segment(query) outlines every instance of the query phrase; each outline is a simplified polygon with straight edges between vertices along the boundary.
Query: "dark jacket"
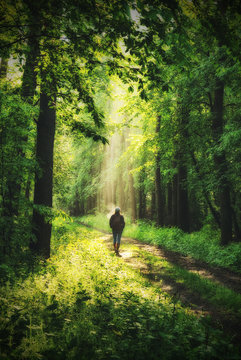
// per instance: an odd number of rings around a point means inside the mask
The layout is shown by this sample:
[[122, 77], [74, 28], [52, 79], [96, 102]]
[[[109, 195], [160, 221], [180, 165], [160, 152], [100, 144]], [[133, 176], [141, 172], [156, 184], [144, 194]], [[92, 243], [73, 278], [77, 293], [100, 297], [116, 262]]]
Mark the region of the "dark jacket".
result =
[[123, 231], [125, 224], [124, 217], [118, 213], [116, 213], [112, 215], [109, 222], [110, 226], [112, 229], [112, 231]]

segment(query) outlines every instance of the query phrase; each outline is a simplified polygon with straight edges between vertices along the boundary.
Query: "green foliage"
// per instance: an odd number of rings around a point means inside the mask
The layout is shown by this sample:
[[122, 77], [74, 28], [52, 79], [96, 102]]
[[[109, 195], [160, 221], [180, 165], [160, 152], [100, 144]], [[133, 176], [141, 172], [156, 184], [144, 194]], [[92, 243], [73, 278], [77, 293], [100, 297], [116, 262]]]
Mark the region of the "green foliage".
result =
[[[108, 216], [104, 216], [104, 215], [100, 213], [96, 213], [95, 215], [87, 215], [83, 216], [80, 218], [80, 222], [94, 228], [108, 232], [110, 231], [109, 220]], [[126, 223], [126, 220], [125, 221]]]
[[[158, 228], [153, 224], [142, 221], [139, 221], [134, 224], [128, 223], [122, 235], [134, 238], [144, 242], [162, 246], [167, 249], [181, 253], [214, 265], [230, 269], [238, 273], [241, 273], [241, 243], [233, 243], [225, 247], [219, 246], [219, 236], [218, 232], [211, 229], [210, 226], [203, 227], [200, 231], [190, 234], [186, 234], [178, 228]], [[108, 231], [108, 220], [105, 215], [97, 214], [96, 216], [92, 215], [81, 217], [81, 221], [87, 225]]]
[[[5, 73], [6, 65], [1, 75], [4, 79], [0, 94], [0, 234], [1, 260], [7, 261], [1, 268], [3, 279], [14, 279], [13, 263], [19, 253], [27, 258], [32, 229], [31, 223], [34, 175], [41, 177], [41, 167], [34, 155], [36, 136], [35, 121], [38, 115], [39, 88], [56, 99], [57, 115], [57, 134], [55, 146], [54, 179], [54, 211], [43, 205], [33, 207], [50, 222], [60, 208], [74, 215], [88, 214], [94, 211], [113, 208], [116, 203], [135, 221], [136, 217], [157, 220], [158, 204], [163, 204], [163, 219], [157, 223], [182, 227], [180, 215], [190, 213], [191, 231], [203, 228], [198, 232], [186, 235], [176, 227], [157, 229], [149, 223], [126, 224], [125, 234], [146, 241], [240, 272], [241, 255], [240, 244], [234, 242], [225, 248], [219, 246], [220, 233], [202, 225], [215, 223], [223, 229], [228, 215], [230, 221], [228, 241], [241, 239], [241, 203], [240, 180], [241, 163], [240, 98], [240, 43], [238, 2], [191, 1], [107, 1], [60, 1], [56, 8], [56, 1], [36, 2], [5, 0], [0, 6], [2, 11], [0, 55], [6, 60], [10, 55], [17, 68], [24, 71], [21, 82], [18, 74]], [[98, 215], [95, 219], [88, 217], [82, 220], [108, 231], [108, 219]], [[32, 106], [18, 95], [32, 78], [30, 87], [35, 93], [30, 102], [36, 104]], [[224, 88], [224, 99], [217, 98], [220, 81]], [[230, 204], [224, 207], [223, 188], [230, 197]], [[185, 192], [188, 204], [185, 209], [180, 194]], [[221, 115], [217, 117], [216, 104], [222, 103]], [[49, 189], [48, 194], [52, 194], [52, 182], [48, 181]], [[21, 89], [12, 79], [16, 77], [21, 84]], [[157, 199], [158, 189], [163, 199]], [[215, 120], [220, 123], [215, 130]], [[160, 129], [156, 126], [160, 118]], [[11, 81], [13, 86], [5, 85]]]
[[100, 173], [99, 169], [103, 158], [101, 151], [103, 149], [103, 145], [96, 143], [91, 139], [75, 139], [68, 134], [63, 133], [57, 136], [56, 146], [57, 150], [55, 154], [54, 181], [54, 203], [56, 208], [63, 208], [65, 211], [75, 215], [88, 211], [88, 200], [95, 197], [101, 185], [99, 181]]
[[3, 359], [35, 359], [39, 358], [48, 359], [122, 359], [174, 359], [234, 359], [237, 355], [235, 350], [221, 332], [212, 328], [208, 323], [191, 315], [177, 303], [173, 303], [168, 296], [150, 285], [138, 274], [122, 262], [122, 260], [110, 254], [103, 242], [103, 237], [100, 233], [81, 227], [76, 223], [67, 223], [60, 219], [55, 220], [52, 256], [39, 271], [31, 274], [25, 280], [17, 279], [13, 285], [7, 284], [1, 287], [1, 320], [0, 324], [1, 338], [1, 355]]
[[1, 239], [0, 243], [1, 249], [1, 256], [8, 255], [13, 257], [23, 250], [28, 244], [31, 231], [30, 218], [31, 204], [29, 200], [26, 196], [26, 190], [33, 177], [33, 172], [35, 168], [36, 164], [32, 157], [34, 144], [35, 128], [33, 121], [36, 114], [36, 109], [22, 100], [19, 95], [13, 94], [13, 89], [3, 85], [0, 90], [0, 148], [1, 176], [0, 183], [0, 225]]

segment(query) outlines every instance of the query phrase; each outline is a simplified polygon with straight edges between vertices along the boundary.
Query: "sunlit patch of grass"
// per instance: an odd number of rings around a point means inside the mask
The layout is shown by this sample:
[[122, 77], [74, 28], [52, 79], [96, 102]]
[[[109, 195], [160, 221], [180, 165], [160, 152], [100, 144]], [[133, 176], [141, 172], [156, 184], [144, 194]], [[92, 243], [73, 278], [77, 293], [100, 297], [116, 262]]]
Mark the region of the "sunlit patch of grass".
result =
[[109, 226], [109, 219], [106, 215], [98, 213], [95, 215], [87, 215], [80, 218], [80, 221], [89, 226], [95, 227], [108, 232], [111, 230]]
[[179, 266], [171, 264], [152, 254], [144, 250], [139, 250], [139, 255], [142, 257], [146, 264], [150, 265], [152, 271], [158, 272], [162, 275], [166, 275], [172, 279], [177, 283], [182, 284], [188, 289], [197, 294], [204, 299], [214, 306], [219, 308], [224, 311], [239, 317], [241, 318], [241, 295], [236, 293], [229, 289], [219, 284], [208, 279], [202, 277], [195, 273], [186, 270]]
[[9, 284], [2, 286], [0, 302], [1, 308], [0, 330], [1, 338], [0, 344], [1, 359], [51, 359], [55, 360], [104, 359], [219, 359], [233, 359], [236, 351], [223, 336], [221, 332], [213, 329], [207, 322], [203, 322], [192, 316], [160, 290], [151, 285], [148, 281], [126, 264], [121, 258], [117, 258], [107, 247], [103, 235], [80, 226], [75, 223], [66, 223], [59, 220], [55, 222], [52, 243], [52, 256], [36, 273], [32, 273], [26, 280], [17, 279], [13, 285]]
[[[143, 221], [133, 224], [128, 220], [122, 236], [132, 237], [144, 242], [162, 246], [169, 250], [175, 251], [209, 263], [213, 265], [230, 269], [241, 274], [241, 243], [232, 243], [225, 247], [219, 245], [220, 234], [212, 230], [207, 226], [198, 232], [187, 234], [177, 228], [158, 228], [153, 224], [143, 222]], [[90, 225], [106, 231], [110, 231], [105, 215], [101, 214], [96, 214], [81, 218], [81, 221]]]

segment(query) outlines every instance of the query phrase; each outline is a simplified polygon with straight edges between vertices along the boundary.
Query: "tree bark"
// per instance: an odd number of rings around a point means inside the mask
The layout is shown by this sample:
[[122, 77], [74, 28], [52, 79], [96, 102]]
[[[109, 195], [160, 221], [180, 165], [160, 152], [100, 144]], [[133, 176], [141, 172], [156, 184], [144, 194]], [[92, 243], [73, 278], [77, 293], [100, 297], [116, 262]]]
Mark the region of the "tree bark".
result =
[[[218, 188], [218, 196], [220, 204], [220, 216], [221, 238], [221, 245], [227, 245], [232, 239], [232, 213], [230, 195], [230, 190], [228, 181], [227, 170], [227, 163], [224, 151], [220, 149], [218, 153], [217, 151], [214, 156], [214, 160], [216, 168]], [[212, 113], [213, 123], [212, 121], [213, 137], [216, 145], [220, 144], [220, 140], [223, 133], [223, 112], [224, 90], [224, 82], [217, 78], [216, 81], [216, 87], [214, 95], [213, 114]]]
[[188, 192], [187, 181], [187, 167], [186, 163], [187, 159], [186, 156], [187, 148], [189, 141], [189, 135], [187, 129], [188, 122], [189, 116], [189, 110], [186, 104], [181, 102], [180, 110], [179, 127], [179, 135], [180, 137], [179, 142], [177, 145], [177, 158], [178, 172], [177, 181], [178, 185], [177, 190], [177, 219], [178, 225], [184, 232], [189, 232], [190, 228], [190, 221]]
[[188, 232], [190, 227], [189, 220], [189, 203], [188, 199], [187, 178], [187, 170], [185, 165], [181, 163], [181, 158], [179, 163], [178, 170], [178, 180], [177, 209], [177, 219], [178, 225], [183, 231]]
[[232, 213], [234, 228], [235, 235], [236, 241], [241, 241], [241, 231], [238, 223], [236, 214], [233, 208], [232, 209]]
[[117, 204], [117, 180], [113, 180], [112, 187], [112, 194], [113, 194], [112, 196], [113, 200], [113, 204]]
[[[164, 201], [162, 192], [161, 175], [160, 170], [160, 166], [156, 164], [155, 184], [156, 190], [156, 201], [157, 219], [157, 223], [159, 226], [163, 226], [164, 224]], [[159, 162], [160, 159], [158, 155], [155, 162]]]
[[156, 195], [155, 188], [153, 188], [151, 195], [151, 220], [156, 220]]
[[[157, 220], [157, 224], [162, 227], [164, 224], [164, 198], [162, 188], [161, 177], [160, 166], [161, 156], [159, 148], [159, 141], [157, 145], [156, 165], [155, 166], [155, 179], [156, 199]], [[156, 130], [156, 134], [158, 140], [159, 138], [161, 121], [161, 117], [159, 115], [157, 119]]]
[[170, 182], [168, 182], [167, 187], [167, 216], [166, 225], [172, 225], [172, 198], [173, 194], [172, 189], [172, 183]]
[[0, 80], [6, 79], [7, 75], [8, 65], [8, 58], [3, 57], [1, 58], [0, 71]]
[[123, 212], [124, 211], [126, 210], [126, 205], [125, 196], [124, 185], [125, 187], [122, 174], [119, 174], [119, 200], [120, 208], [121, 208]]
[[[173, 178], [172, 187], [172, 225], [174, 226], [178, 226], [177, 215], [177, 209], [178, 187], [178, 178], [177, 174], [174, 174]], [[177, 165], [174, 165], [174, 169], [176, 166]]]
[[130, 197], [131, 212], [131, 216], [132, 222], [135, 222], [136, 220], [136, 201], [135, 192], [133, 176], [129, 171], [129, 181]]
[[[134, 187], [133, 186], [133, 181], [131, 181], [130, 176], [129, 174], [129, 178], [125, 180], [123, 175], [123, 168], [122, 166], [118, 168], [118, 173], [117, 171], [118, 176], [119, 196], [118, 202], [119, 200], [119, 205], [122, 211], [127, 211], [129, 204], [132, 208], [132, 203], [134, 204], [135, 203], [135, 199], [133, 196]], [[122, 132], [122, 134], [120, 140], [120, 153], [124, 152], [126, 148], [126, 142], [127, 132]], [[131, 200], [125, 193], [125, 183], [129, 184], [129, 188], [131, 193]], [[133, 211], [132, 217], [136, 218], [136, 214], [134, 210]], [[130, 169], [128, 166], [128, 171], [129, 173]], [[130, 204], [128, 201], [129, 198], [130, 202]]]
[[29, 39], [28, 44], [28, 48], [29, 50], [26, 57], [26, 63], [25, 61], [24, 71], [22, 79], [21, 95], [25, 99], [31, 104], [33, 103], [33, 99], [37, 84], [37, 77], [36, 68], [38, 59], [39, 51], [39, 46], [37, 38], [36, 38], [33, 33], [32, 35]]
[[[11, 240], [12, 234], [14, 227], [14, 197], [13, 188], [15, 188], [14, 174], [9, 170], [7, 173], [5, 169], [5, 165], [7, 158], [4, 152], [4, 145], [6, 145], [7, 133], [4, 124], [1, 128], [0, 137], [1, 160], [0, 165], [1, 163], [1, 213], [2, 225], [1, 225], [2, 251], [3, 255], [10, 254], [11, 252]], [[0, 71], [0, 80], [6, 80], [7, 76], [8, 66], [8, 58], [6, 57], [1, 58]]]
[[138, 218], [140, 219], [144, 219], [146, 216], [146, 196], [144, 184], [145, 174], [144, 170], [142, 169], [140, 173], [139, 182], [139, 205]]
[[[55, 126], [56, 118], [55, 97], [53, 101], [53, 95], [46, 94], [46, 92], [42, 90], [40, 97], [40, 112], [37, 125], [37, 138], [36, 155], [40, 168], [40, 172], [37, 173], [35, 178], [34, 199], [34, 205], [41, 205], [45, 207], [52, 208], [52, 198], [53, 176], [53, 154], [54, 146]], [[35, 207], [33, 214], [33, 232], [35, 236], [35, 242], [32, 243], [32, 248], [37, 254], [42, 255], [47, 259], [50, 255], [51, 223], [47, 221], [45, 215]]]

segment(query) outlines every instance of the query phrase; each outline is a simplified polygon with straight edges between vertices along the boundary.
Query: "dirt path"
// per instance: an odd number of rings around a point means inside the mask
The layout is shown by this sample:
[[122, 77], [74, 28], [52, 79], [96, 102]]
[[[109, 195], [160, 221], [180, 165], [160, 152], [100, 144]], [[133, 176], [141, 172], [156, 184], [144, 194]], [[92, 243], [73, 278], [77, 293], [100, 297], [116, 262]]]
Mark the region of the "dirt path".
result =
[[[177, 265], [191, 272], [196, 273], [201, 276], [209, 279], [229, 288], [234, 291], [241, 294], [241, 277], [233, 272], [231, 271], [216, 267], [213, 267], [207, 263], [202, 262], [194, 259], [188, 256], [185, 256], [179, 253], [171, 251], [158, 247], [154, 245], [144, 244], [134, 239], [126, 238], [121, 239], [123, 240], [136, 245], [140, 248], [151, 253], [156, 256], [164, 258], [169, 262], [173, 264]], [[124, 258], [126, 253], [123, 253]]]
[[[212, 324], [231, 335], [233, 343], [241, 344], [241, 318], [238, 318], [234, 313], [227, 311], [227, 309], [218, 307], [212, 304], [207, 300], [201, 298], [199, 294], [187, 287], [185, 283], [177, 281], [166, 272], [160, 264], [156, 266], [145, 260], [144, 254], [147, 256], [154, 256], [155, 259], [167, 262], [175, 267], [177, 266], [191, 273], [197, 274], [201, 277], [230, 289], [240, 294], [241, 292], [241, 277], [230, 271], [221, 268], [213, 267], [206, 263], [198, 261], [186, 256], [152, 245], [143, 243], [133, 239], [123, 237], [120, 252], [121, 258], [145, 277], [155, 286], [159, 287], [165, 292], [182, 303], [182, 305], [188, 307], [191, 312], [196, 316], [210, 316]], [[112, 241], [112, 235], [106, 233], [103, 239], [110, 250], [113, 250]]]

